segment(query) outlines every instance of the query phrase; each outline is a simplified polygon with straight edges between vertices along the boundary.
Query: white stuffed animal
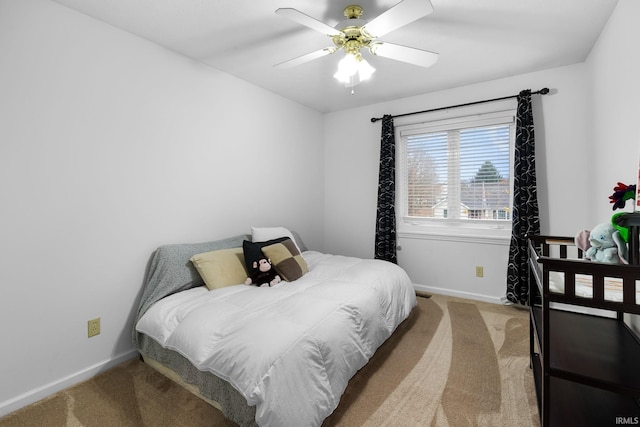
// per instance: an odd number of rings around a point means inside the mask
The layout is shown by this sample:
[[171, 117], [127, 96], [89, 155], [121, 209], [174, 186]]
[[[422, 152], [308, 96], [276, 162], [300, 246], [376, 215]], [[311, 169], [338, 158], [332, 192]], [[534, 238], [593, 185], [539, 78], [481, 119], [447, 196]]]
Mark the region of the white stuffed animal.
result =
[[589, 246], [585, 252], [585, 257], [590, 260], [608, 263], [626, 263], [627, 257], [627, 246], [619, 231], [610, 223], [602, 223], [597, 225], [594, 229], [589, 232]]

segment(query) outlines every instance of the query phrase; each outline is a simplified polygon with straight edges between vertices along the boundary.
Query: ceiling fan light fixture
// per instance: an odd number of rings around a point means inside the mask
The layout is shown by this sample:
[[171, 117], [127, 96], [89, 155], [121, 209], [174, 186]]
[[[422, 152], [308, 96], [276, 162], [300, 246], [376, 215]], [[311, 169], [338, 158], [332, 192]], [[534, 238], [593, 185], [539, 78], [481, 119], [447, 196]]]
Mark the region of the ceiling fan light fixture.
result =
[[358, 73], [361, 81], [368, 80], [376, 70], [375, 69], [375, 68], [368, 63], [365, 59], [361, 59], [358, 64]]
[[350, 82], [351, 76], [338, 70], [334, 75], [333, 77], [337, 80], [342, 83], [347, 84]]
[[351, 76], [355, 74], [358, 70], [358, 61], [355, 55], [348, 52], [338, 63], [338, 70], [336, 74], [340, 74], [342, 76]]
[[359, 54], [347, 53], [343, 59], [339, 62], [337, 71], [334, 75], [335, 78], [342, 83], [348, 84], [353, 82], [353, 78], [357, 73], [360, 82], [369, 79], [376, 69], [373, 67], [364, 59]]

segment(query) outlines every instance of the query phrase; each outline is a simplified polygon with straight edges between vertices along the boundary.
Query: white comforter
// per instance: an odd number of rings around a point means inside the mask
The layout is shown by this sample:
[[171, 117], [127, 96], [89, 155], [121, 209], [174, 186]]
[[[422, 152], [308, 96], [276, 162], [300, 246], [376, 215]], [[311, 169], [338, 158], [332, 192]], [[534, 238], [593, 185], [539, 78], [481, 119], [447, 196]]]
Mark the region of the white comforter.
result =
[[319, 426], [336, 408], [350, 378], [366, 363], [376, 350], [408, 315], [416, 303], [414, 290], [407, 274], [398, 266], [387, 262], [307, 252], [303, 254], [310, 272], [292, 283], [283, 282], [271, 288], [237, 285], [209, 292], [203, 287], [181, 292], [160, 300], [146, 312], [137, 325], [137, 330], [151, 337], [164, 347], [179, 352], [200, 370], [210, 372], [228, 381], [246, 398], [249, 405], [256, 405], [256, 422], [261, 426]]

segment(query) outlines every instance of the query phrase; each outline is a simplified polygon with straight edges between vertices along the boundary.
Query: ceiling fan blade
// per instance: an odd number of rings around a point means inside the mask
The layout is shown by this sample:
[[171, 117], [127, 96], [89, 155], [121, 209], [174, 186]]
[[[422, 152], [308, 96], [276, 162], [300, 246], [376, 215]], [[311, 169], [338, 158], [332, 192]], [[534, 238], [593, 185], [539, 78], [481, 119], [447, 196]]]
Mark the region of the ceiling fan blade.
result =
[[340, 31], [297, 10], [293, 8], [280, 8], [275, 11], [275, 13], [281, 16], [285, 17], [298, 23], [320, 32], [324, 34], [332, 36], [341, 34], [341, 31]]
[[375, 55], [384, 57], [424, 67], [430, 67], [437, 61], [439, 54], [432, 52], [400, 45], [383, 42], [375, 42], [370, 47], [371, 52]]
[[328, 47], [323, 49], [306, 54], [278, 64], [274, 65], [274, 68], [285, 69], [291, 68], [302, 64], [316, 59], [333, 53], [338, 49], [334, 47]]
[[380, 37], [410, 23], [427, 15], [433, 12], [433, 6], [429, 0], [403, 0], [378, 16], [368, 23], [364, 25], [366, 32], [373, 37]]

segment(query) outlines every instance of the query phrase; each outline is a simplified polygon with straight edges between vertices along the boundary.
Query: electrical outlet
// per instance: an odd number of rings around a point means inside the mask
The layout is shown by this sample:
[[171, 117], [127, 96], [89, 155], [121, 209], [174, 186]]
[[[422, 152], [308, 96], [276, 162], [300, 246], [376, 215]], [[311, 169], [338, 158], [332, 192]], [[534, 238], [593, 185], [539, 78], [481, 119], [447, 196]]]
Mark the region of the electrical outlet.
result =
[[476, 266], [476, 277], [480, 277], [479, 278], [483, 277], [483, 266]]
[[88, 337], [92, 337], [100, 334], [100, 319], [99, 317], [88, 321]]

